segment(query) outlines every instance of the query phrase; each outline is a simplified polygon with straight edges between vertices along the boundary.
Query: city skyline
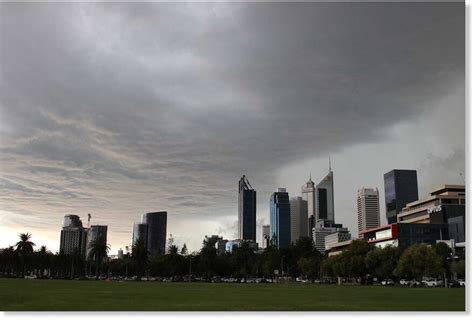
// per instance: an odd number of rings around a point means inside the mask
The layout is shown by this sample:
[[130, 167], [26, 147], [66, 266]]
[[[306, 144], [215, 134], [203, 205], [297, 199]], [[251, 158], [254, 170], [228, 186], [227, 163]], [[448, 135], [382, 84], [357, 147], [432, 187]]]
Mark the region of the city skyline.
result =
[[[245, 173], [257, 192], [257, 242], [261, 237], [262, 225], [270, 223], [268, 197], [278, 187], [286, 188], [290, 196], [301, 196], [301, 189], [311, 171], [313, 181], [319, 182], [327, 173], [329, 155], [332, 161], [336, 220], [357, 235], [357, 190], [364, 186], [379, 189], [381, 199], [385, 199], [383, 175], [393, 169], [413, 169], [418, 171], [418, 192], [421, 198], [442, 184], [462, 184], [465, 170], [464, 3], [382, 4], [225, 4], [2, 4], [0, 15], [1, 54], [0, 147], [0, 248], [15, 243], [19, 232], [32, 232], [35, 243], [59, 250], [59, 233], [65, 214], [78, 215], [84, 220], [91, 212], [93, 225], [108, 225], [108, 237], [113, 253], [131, 243], [132, 229], [144, 212], [168, 211], [168, 234], [173, 234], [176, 244], [198, 250], [205, 235], [218, 234], [227, 239], [237, 239], [237, 199], [234, 184]], [[381, 226], [386, 223], [386, 209], [380, 201]]]

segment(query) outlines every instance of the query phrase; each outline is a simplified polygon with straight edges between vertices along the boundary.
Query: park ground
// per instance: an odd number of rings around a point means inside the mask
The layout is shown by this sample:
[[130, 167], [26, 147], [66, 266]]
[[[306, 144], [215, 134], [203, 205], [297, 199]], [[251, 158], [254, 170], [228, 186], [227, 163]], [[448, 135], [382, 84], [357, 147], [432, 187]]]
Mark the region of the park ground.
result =
[[299, 283], [285, 284], [239, 284], [217, 283], [184, 283], [91, 281], [0, 279], [0, 311], [465, 311], [465, 288], [446, 289], [442, 288], [413, 288], [397, 287], [303, 284]]

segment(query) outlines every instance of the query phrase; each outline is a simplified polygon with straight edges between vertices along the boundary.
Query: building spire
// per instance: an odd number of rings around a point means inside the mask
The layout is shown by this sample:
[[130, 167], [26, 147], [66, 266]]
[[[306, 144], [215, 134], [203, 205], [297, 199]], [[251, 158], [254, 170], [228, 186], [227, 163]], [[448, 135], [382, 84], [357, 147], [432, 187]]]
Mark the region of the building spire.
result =
[[329, 172], [333, 171], [331, 169], [331, 157], [329, 154]]
[[310, 170], [309, 177], [309, 181], [312, 181], [311, 175], [311, 171]]

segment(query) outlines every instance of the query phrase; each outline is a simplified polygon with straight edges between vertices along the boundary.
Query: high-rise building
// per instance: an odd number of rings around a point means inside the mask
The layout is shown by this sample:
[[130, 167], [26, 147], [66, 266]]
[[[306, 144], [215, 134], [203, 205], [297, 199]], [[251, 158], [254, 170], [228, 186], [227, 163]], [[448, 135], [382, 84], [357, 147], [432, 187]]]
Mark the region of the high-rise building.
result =
[[97, 239], [101, 239], [102, 244], [107, 244], [107, 226], [105, 225], [92, 225], [87, 231], [86, 255], [85, 256], [87, 260], [92, 260], [93, 258], [91, 255], [91, 243], [97, 240]]
[[76, 215], [65, 215], [63, 226], [61, 231], [60, 242], [60, 252], [63, 252], [65, 254], [71, 254], [76, 251], [80, 253], [83, 257], [85, 255], [87, 240], [87, 230], [83, 227], [81, 219]]
[[312, 215], [316, 215], [316, 193], [315, 184], [312, 180], [310, 174], [310, 177], [307, 183], [302, 186], [302, 199], [306, 201], [307, 201], [307, 206], [308, 218]]
[[290, 214], [291, 216], [290, 220], [291, 232], [291, 242], [295, 243], [299, 238], [307, 236], [308, 228], [308, 202], [302, 199], [302, 197], [293, 197], [290, 201]]
[[312, 229], [314, 226], [314, 218], [316, 215], [316, 192], [315, 183], [311, 180], [311, 173], [308, 182], [302, 186], [302, 199], [307, 201], [307, 209], [308, 215], [306, 224], [308, 228], [306, 232], [306, 236], [312, 237]]
[[418, 195], [417, 174], [416, 170], [400, 170], [396, 169], [384, 174], [385, 199], [387, 223], [390, 224], [397, 222], [397, 214], [401, 212], [404, 207], [408, 203], [418, 200]]
[[147, 213], [143, 215], [143, 223], [147, 224], [147, 248], [150, 256], [155, 256], [165, 254], [166, 243], [167, 217], [167, 211], [162, 211], [160, 212], [155, 212]]
[[357, 191], [357, 201], [358, 223], [358, 231], [359, 237], [362, 237], [361, 232], [365, 230], [375, 228], [380, 226], [380, 212], [379, 197], [379, 193], [378, 189], [363, 188]]
[[148, 229], [148, 225], [144, 223], [135, 223], [133, 227], [132, 246], [139, 240], [142, 240], [145, 246], [147, 245], [147, 239]]
[[315, 220], [322, 220], [320, 219], [335, 221], [334, 198], [333, 172], [330, 168], [329, 172], [321, 181], [316, 188], [316, 208], [317, 214]]
[[245, 175], [239, 180], [238, 189], [239, 194], [238, 205], [238, 233], [239, 239], [244, 240], [249, 240], [256, 241], [256, 191], [253, 189]]
[[270, 219], [271, 223], [270, 226], [271, 238], [272, 244], [276, 245], [278, 249], [290, 246], [291, 242], [291, 237], [290, 206], [288, 193], [287, 193], [285, 188], [279, 188], [277, 192], [275, 192], [271, 195], [270, 202]]
[[263, 225], [262, 228], [262, 248], [264, 249], [269, 247], [271, 238], [270, 235], [270, 225]]

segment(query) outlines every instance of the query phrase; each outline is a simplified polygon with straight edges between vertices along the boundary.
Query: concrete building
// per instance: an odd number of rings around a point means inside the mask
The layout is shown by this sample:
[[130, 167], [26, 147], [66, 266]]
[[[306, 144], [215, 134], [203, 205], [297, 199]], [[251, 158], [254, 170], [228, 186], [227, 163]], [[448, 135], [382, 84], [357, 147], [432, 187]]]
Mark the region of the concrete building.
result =
[[272, 244], [276, 245], [278, 248], [282, 248], [289, 247], [291, 243], [291, 232], [290, 209], [290, 205], [288, 193], [287, 193], [285, 188], [278, 188], [278, 191], [273, 193], [270, 198], [270, 228], [271, 238]]
[[253, 189], [245, 175], [243, 175], [238, 184], [238, 192], [239, 196], [238, 201], [238, 233], [239, 239], [256, 241], [256, 191]]
[[328, 257], [340, 254], [350, 246], [350, 245], [354, 240], [352, 239], [344, 241], [340, 242], [339, 242], [331, 246], [326, 252], [328, 256]]
[[254, 250], [258, 250], [258, 245], [256, 242], [252, 241], [237, 239], [236, 240], [228, 241], [227, 242], [225, 246], [226, 249], [225, 250], [226, 252], [232, 254], [234, 249], [239, 248], [241, 247], [244, 242], [246, 242], [250, 245], [248, 246]]
[[310, 174], [310, 177], [307, 183], [302, 186], [302, 199], [307, 202], [307, 206], [308, 218], [312, 215], [316, 215], [316, 191], [315, 184], [312, 180]]
[[446, 224], [448, 228], [448, 235], [449, 239], [453, 239], [455, 243], [465, 243], [465, 185], [443, 185], [443, 186], [433, 190], [428, 197], [407, 204], [397, 216], [398, 224], [413, 223]]
[[334, 198], [334, 194], [333, 171], [329, 167], [329, 172], [321, 181], [316, 188], [316, 208], [317, 214], [315, 220], [328, 220], [335, 221]]
[[166, 210], [159, 212], [153, 212], [144, 214], [142, 218], [142, 222], [147, 225], [147, 248], [150, 256], [157, 256], [165, 253], [166, 246], [167, 214]]
[[325, 251], [326, 251], [330, 250], [341, 242], [345, 242], [346, 241], [351, 240], [351, 235], [348, 229], [346, 228], [337, 228], [336, 232], [330, 234], [325, 236]]
[[263, 225], [262, 228], [262, 246], [260, 246], [264, 249], [268, 248], [268, 247], [270, 244], [271, 237], [270, 234], [270, 225]]
[[313, 229], [313, 233], [312, 237], [315, 248], [321, 253], [324, 254], [325, 250], [326, 250], [325, 239], [326, 236], [336, 232], [340, 229], [348, 229], [343, 228], [342, 224], [336, 224], [331, 220], [319, 219], [321, 220], [316, 221], [315, 226]]
[[206, 242], [211, 244], [213, 246], [217, 245], [216, 244], [219, 240], [223, 240], [223, 237], [221, 237], [217, 235], [213, 235], [209, 236], [205, 236], [204, 242], [205, 240]]
[[358, 223], [358, 229], [359, 237], [361, 237], [360, 233], [365, 230], [375, 228], [380, 226], [380, 212], [379, 197], [379, 193], [378, 189], [372, 189], [363, 187], [357, 191], [357, 201]]
[[418, 195], [417, 174], [416, 170], [400, 170], [396, 169], [384, 174], [385, 199], [387, 223], [389, 224], [397, 222], [397, 214], [402, 211], [406, 204], [418, 200]]
[[291, 237], [291, 242], [294, 243], [300, 238], [307, 236], [308, 228], [308, 202], [302, 199], [302, 197], [293, 197], [290, 201], [290, 215]]
[[220, 239], [218, 240], [217, 241], [215, 245], [216, 249], [217, 256], [218, 255], [222, 255], [226, 253], [226, 245], [228, 241], [227, 239]]
[[98, 239], [101, 239], [101, 243], [106, 244], [107, 244], [107, 228], [109, 228], [105, 225], [92, 225], [87, 231], [87, 237], [86, 254], [85, 256], [87, 260], [92, 260], [95, 258], [91, 256], [91, 244]]
[[439, 240], [448, 239], [448, 228], [446, 224], [409, 223], [394, 223], [363, 231], [362, 236], [367, 242], [373, 244], [378, 247], [382, 248], [389, 245], [402, 248], [403, 249], [415, 244], [422, 243], [433, 245]]
[[60, 239], [60, 252], [63, 252], [65, 254], [71, 254], [76, 251], [78, 251], [84, 257], [86, 252], [87, 238], [87, 230], [83, 227], [81, 219], [76, 215], [65, 215], [63, 225], [61, 232]]

